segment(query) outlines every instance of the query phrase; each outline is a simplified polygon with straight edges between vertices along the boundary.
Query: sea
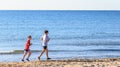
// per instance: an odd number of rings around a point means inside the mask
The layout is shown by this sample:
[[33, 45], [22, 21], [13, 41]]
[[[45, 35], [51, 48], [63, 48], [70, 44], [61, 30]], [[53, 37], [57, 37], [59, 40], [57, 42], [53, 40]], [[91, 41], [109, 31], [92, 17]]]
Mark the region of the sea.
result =
[[[41, 44], [40, 37], [44, 34], [44, 30], [48, 30], [49, 34], [50, 40], [48, 44], [49, 53], [49, 57], [55, 60], [67, 59], [78, 58], [93, 58], [91, 59], [100, 58], [120, 58], [120, 11], [118, 10], [70, 10], [0, 10], [0, 62], [20, 62], [22, 58], [25, 46], [26, 40], [27, 42], [27, 38], [30, 34], [32, 36], [32, 40], [31, 41], [32, 45], [30, 48], [32, 52], [32, 54], [30, 58], [31, 61], [37, 60], [37, 58], [40, 54], [41, 50], [43, 49]], [[46, 60], [46, 57], [45, 52], [41, 58], [41, 60]]]

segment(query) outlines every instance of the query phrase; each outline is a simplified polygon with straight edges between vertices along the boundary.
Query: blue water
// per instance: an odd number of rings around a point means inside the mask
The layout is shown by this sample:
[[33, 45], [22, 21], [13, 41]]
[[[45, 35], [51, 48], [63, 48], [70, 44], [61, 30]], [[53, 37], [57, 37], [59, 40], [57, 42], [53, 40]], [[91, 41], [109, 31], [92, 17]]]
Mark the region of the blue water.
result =
[[[0, 13], [0, 59], [1, 63], [3, 61], [20, 61], [20, 60], [22, 57], [22, 53], [14, 54], [13, 53], [9, 54], [9, 52], [11, 52], [15, 50], [22, 50], [24, 49], [26, 40], [28, 35], [32, 35], [32, 41], [33, 45], [31, 46], [31, 50], [42, 50], [42, 46], [41, 44], [40, 37], [46, 29], [49, 30], [49, 35], [51, 39], [51, 40], [48, 47], [50, 51], [51, 50], [49, 54], [51, 58], [55, 59], [64, 58], [75, 58], [77, 57], [82, 58], [86, 58], [93, 57], [91, 58], [112, 57], [120, 57], [120, 11], [44, 11], [46, 10], [42, 11], [36, 10], [35, 11], [29, 10], [27, 11], [23, 10], [19, 11], [15, 11], [9, 10], [10, 11], [5, 10], [1, 10]], [[31, 60], [35, 60], [39, 54], [39, 52], [33, 52], [32, 57], [31, 55]], [[46, 57], [47, 56], [43, 55], [42, 59], [45, 59]], [[10, 59], [12, 60], [7, 60]]]

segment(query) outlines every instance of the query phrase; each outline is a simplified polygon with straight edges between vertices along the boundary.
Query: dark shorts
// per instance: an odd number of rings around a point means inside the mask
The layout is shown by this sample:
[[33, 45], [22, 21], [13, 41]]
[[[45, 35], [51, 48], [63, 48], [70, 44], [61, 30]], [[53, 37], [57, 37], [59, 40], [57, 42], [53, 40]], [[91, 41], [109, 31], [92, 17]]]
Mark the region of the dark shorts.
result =
[[30, 50], [24, 49], [25, 52], [30, 52]]
[[47, 49], [47, 46], [43, 46], [44, 49]]

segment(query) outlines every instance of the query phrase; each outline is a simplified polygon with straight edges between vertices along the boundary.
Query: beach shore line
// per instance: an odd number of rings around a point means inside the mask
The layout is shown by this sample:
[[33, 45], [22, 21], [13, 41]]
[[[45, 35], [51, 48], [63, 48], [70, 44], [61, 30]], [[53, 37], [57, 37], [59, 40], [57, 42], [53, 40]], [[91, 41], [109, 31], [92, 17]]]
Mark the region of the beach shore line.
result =
[[43, 60], [39, 61], [39, 60], [27, 62], [0, 62], [0, 67], [120, 67], [120, 58], [105, 58], [103, 59], [75, 59], [61, 60]]

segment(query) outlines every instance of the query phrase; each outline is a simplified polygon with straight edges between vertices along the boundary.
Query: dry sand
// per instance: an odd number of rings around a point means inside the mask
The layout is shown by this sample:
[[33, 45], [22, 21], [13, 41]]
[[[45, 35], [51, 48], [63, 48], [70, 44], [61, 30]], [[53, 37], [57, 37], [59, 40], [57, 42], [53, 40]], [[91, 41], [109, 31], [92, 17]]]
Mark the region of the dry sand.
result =
[[96, 59], [92, 60], [88, 59], [78, 59], [64, 60], [52, 60], [38, 61], [24, 62], [26, 63], [22, 62], [2, 62], [0, 63], [0, 67], [120, 67], [120, 58], [114, 58], [110, 59]]

